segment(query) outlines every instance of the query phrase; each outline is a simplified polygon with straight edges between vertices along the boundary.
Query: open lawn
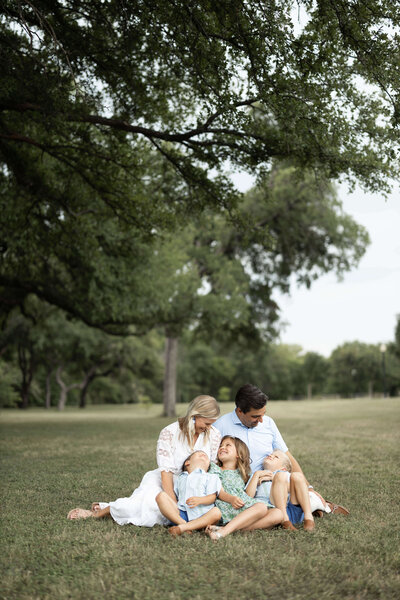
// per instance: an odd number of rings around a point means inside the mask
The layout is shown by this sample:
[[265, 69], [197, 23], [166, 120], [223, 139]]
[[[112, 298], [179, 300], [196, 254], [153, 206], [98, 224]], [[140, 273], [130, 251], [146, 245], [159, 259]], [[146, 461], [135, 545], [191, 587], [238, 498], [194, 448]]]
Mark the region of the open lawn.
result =
[[[400, 399], [357, 399], [268, 403], [267, 412], [276, 420], [286, 442], [309, 479], [326, 498], [343, 504], [352, 510], [350, 517], [328, 516], [318, 520], [314, 535], [301, 531], [291, 534], [281, 530], [236, 534], [215, 543], [201, 533], [172, 540], [164, 528], [119, 527], [110, 520], [66, 521], [67, 511], [76, 506], [89, 507], [92, 500], [112, 500], [130, 494], [139, 483], [143, 472], [155, 467], [155, 444], [160, 429], [171, 421], [160, 418], [160, 405], [147, 408], [134, 406], [90, 407], [84, 411], [69, 408], [63, 414], [36, 409], [28, 411], [1, 411], [1, 456], [2, 478], [1, 520], [2, 548], [1, 599], [122, 599], [126, 598], [166, 600], [241, 599], [398, 599], [400, 595], [399, 477], [400, 431]], [[182, 415], [186, 407], [180, 404], [179, 410]], [[225, 413], [232, 405], [223, 405]]]

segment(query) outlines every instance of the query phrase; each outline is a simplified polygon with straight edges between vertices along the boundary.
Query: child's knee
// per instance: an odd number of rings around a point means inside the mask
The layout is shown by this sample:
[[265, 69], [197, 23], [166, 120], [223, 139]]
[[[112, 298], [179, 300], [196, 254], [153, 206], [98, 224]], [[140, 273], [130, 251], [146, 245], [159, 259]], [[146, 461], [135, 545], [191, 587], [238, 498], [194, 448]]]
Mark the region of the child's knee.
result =
[[299, 482], [302, 483], [304, 482], [305, 484], [306, 480], [304, 474], [299, 472], [295, 472], [291, 474], [291, 480], [295, 483]]
[[278, 482], [287, 482], [287, 473], [282, 471], [278, 471], [274, 476], [272, 483], [272, 485], [276, 484]]

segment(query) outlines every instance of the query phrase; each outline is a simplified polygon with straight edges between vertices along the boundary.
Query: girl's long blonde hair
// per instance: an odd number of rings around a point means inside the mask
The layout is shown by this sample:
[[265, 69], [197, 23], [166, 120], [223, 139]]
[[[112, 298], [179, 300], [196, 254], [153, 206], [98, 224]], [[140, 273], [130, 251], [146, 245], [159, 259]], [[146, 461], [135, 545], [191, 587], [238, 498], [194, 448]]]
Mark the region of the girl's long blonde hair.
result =
[[[249, 479], [251, 474], [250, 461], [250, 455], [248, 447], [243, 441], [236, 437], [228, 435], [226, 435], [221, 439], [221, 443], [226, 439], [232, 440], [235, 446], [238, 457], [237, 460], [237, 465], [236, 467], [239, 471], [242, 478], [245, 484]], [[222, 468], [222, 464], [218, 458], [217, 463]]]
[[[207, 395], [200, 395], [193, 399], [189, 405], [185, 417], [179, 418], [178, 421], [182, 436], [187, 439], [190, 448], [194, 448], [195, 422], [195, 418], [199, 417], [207, 419], [217, 419], [220, 414], [220, 408], [215, 398]], [[204, 434], [204, 444], [209, 440], [210, 432], [208, 429]]]

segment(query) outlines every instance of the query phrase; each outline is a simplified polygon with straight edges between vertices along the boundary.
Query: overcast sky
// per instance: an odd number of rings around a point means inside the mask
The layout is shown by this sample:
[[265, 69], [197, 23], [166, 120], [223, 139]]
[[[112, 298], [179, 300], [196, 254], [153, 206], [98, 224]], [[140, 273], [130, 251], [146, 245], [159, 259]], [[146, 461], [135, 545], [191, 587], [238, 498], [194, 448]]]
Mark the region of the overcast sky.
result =
[[[345, 212], [353, 216], [356, 221], [366, 227], [372, 241], [358, 268], [346, 274], [340, 283], [333, 274], [326, 275], [315, 281], [310, 290], [293, 287], [290, 296], [275, 295], [281, 309], [281, 317], [287, 324], [280, 337], [281, 343], [301, 345], [305, 351], [314, 351], [327, 356], [338, 346], [348, 341], [359, 341], [372, 344], [393, 341], [396, 321], [396, 315], [400, 313], [400, 194], [398, 185], [387, 200], [377, 194], [364, 193], [359, 187], [351, 195], [347, 190], [347, 186], [339, 186], [339, 197], [342, 201]], [[251, 187], [251, 179], [243, 175], [238, 175], [233, 177], [237, 186], [243, 191]]]

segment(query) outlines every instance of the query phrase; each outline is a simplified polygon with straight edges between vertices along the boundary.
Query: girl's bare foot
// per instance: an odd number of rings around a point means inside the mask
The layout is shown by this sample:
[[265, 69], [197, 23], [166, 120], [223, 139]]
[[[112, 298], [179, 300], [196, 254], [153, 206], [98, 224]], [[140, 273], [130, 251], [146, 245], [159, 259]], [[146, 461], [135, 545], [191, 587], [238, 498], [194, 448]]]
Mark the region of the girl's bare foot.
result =
[[211, 539], [215, 541], [216, 541], [223, 538], [224, 537], [220, 531], [215, 531], [209, 530], [207, 532], [210, 538]]
[[94, 502], [93, 504], [92, 502], [91, 509], [93, 512], [97, 512], [97, 511], [101, 510], [99, 502]]
[[93, 512], [91, 511], [79, 508], [75, 508], [70, 511], [67, 516], [67, 519], [71, 520], [80, 519], [85, 519], [93, 516]]
[[221, 526], [213, 525], [208, 525], [205, 530], [207, 534], [208, 533], [212, 531], [212, 532], [216, 532], [221, 529]]

